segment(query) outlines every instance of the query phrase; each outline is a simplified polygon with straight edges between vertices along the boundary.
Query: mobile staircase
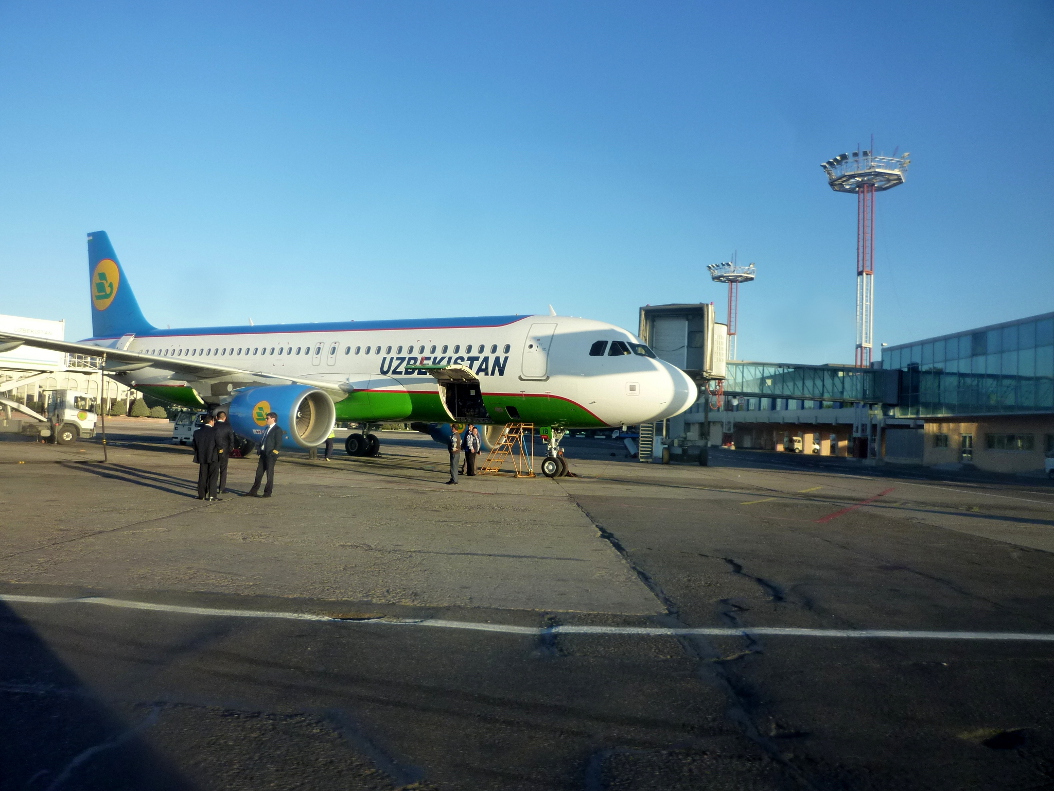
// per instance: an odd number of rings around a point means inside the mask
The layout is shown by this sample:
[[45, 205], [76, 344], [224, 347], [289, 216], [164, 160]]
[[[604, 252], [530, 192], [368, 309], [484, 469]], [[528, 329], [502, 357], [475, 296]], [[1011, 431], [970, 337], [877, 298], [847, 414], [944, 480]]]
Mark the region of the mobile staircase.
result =
[[511, 423], [505, 425], [499, 440], [491, 449], [484, 463], [477, 472], [482, 475], [499, 473], [511, 456], [513, 469], [516, 478], [525, 478], [536, 477], [533, 468], [534, 423]]

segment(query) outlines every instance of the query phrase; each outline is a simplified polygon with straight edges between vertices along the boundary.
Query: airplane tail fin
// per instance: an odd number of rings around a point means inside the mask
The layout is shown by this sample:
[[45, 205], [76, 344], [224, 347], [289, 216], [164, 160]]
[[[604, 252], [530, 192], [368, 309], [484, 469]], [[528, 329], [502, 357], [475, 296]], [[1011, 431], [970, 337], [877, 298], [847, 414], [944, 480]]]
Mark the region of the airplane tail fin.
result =
[[88, 248], [93, 336], [97, 338], [120, 337], [129, 334], [143, 334], [155, 329], [144, 317], [106, 232], [100, 231], [88, 234]]

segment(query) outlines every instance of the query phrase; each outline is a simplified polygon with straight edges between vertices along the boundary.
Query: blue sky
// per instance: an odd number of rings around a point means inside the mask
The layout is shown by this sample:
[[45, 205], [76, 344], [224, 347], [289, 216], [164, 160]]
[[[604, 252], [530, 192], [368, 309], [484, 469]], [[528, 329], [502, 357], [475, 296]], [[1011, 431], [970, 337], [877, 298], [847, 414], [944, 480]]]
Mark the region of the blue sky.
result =
[[1054, 6], [1047, 2], [842, 3], [564, 2], [0, 3], [0, 256], [6, 281], [0, 313], [66, 319], [69, 339], [90, 335], [85, 235], [108, 230], [148, 319], [160, 326], [388, 318], [557, 311], [635, 328], [639, 304], [714, 300], [723, 321], [725, 294], [704, 268], [732, 255], [758, 264], [758, 280], [741, 288], [739, 356], [760, 361], [852, 362], [854, 337], [856, 204], [852, 196], [831, 192], [818, 163], [874, 139], [876, 152], [911, 151], [907, 184], [877, 197], [876, 342], [896, 343], [1054, 310]]

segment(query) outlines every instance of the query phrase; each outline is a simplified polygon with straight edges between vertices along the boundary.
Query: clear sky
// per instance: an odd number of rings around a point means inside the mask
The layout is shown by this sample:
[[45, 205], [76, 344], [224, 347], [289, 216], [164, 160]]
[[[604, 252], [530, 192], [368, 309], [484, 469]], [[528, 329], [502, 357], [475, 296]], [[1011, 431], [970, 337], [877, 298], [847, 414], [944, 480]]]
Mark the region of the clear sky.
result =
[[724, 321], [724, 288], [710, 282], [705, 266], [738, 254], [740, 263], [757, 262], [758, 280], [741, 288], [739, 356], [748, 360], [852, 362], [854, 338], [856, 198], [831, 191], [819, 163], [874, 139], [876, 152], [912, 152], [907, 184], [877, 196], [876, 342], [896, 343], [1054, 310], [1054, 5], [1048, 0], [870, 3], [702, 2], [333, 2], [286, 3], [0, 2], [0, 255], [4, 276], [0, 313], [67, 320], [68, 339], [90, 335], [85, 235], [108, 230], [148, 320], [162, 326], [547, 312], [549, 302], [561, 313], [609, 321], [635, 331], [639, 304], [714, 300]]

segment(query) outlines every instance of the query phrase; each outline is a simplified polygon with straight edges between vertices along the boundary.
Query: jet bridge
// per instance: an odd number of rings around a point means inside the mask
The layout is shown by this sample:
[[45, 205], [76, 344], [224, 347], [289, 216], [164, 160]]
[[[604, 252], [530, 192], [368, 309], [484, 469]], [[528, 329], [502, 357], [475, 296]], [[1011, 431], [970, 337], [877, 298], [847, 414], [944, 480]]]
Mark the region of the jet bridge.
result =
[[728, 361], [723, 393], [730, 396], [875, 404], [897, 404], [901, 371], [831, 365], [806, 365], [779, 363], [741, 362]]

